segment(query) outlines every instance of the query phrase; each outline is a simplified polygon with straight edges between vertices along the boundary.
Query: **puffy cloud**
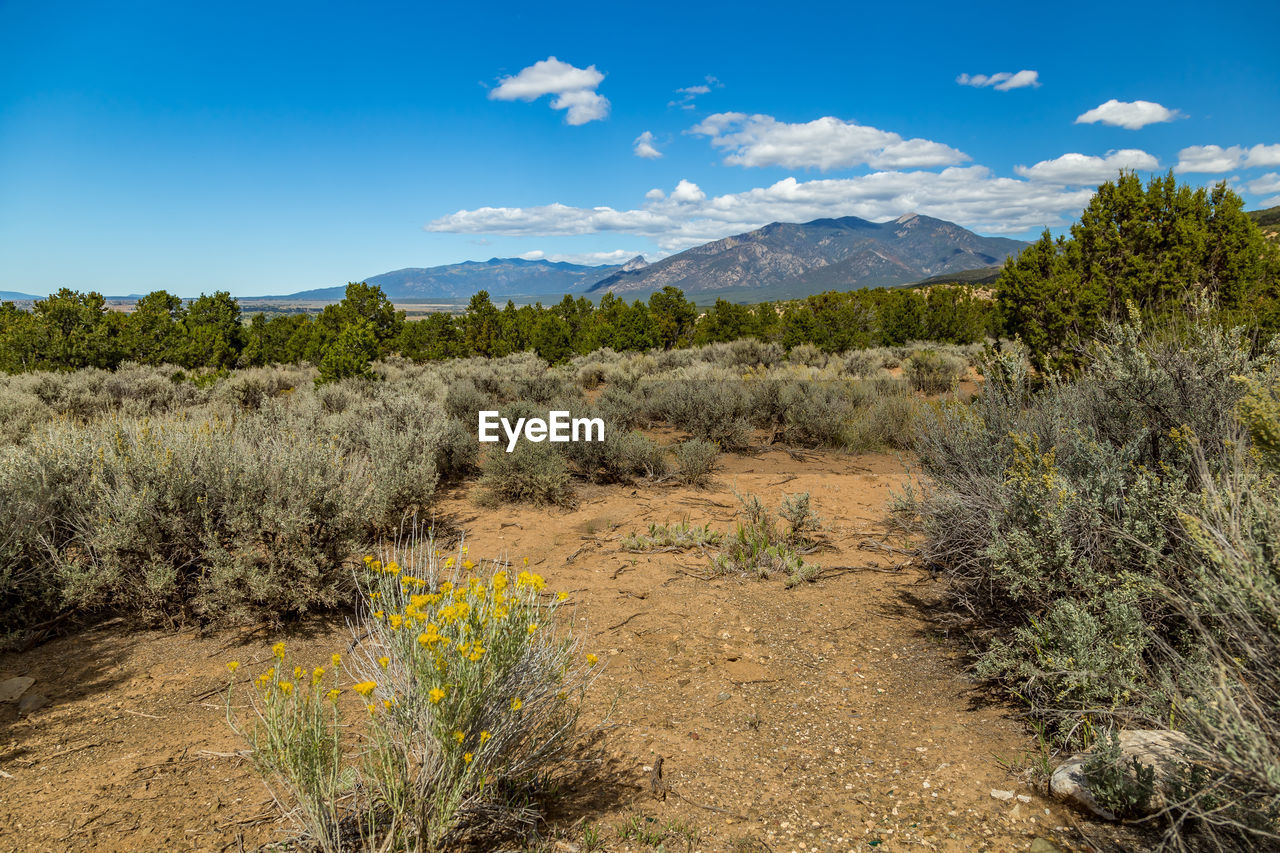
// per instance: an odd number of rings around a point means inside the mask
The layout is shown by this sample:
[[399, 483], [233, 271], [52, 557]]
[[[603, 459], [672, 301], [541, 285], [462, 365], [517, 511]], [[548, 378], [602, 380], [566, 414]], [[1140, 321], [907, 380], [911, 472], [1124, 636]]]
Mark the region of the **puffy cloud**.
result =
[[645, 131], [633, 141], [633, 151], [636, 156], [647, 159], [655, 159], [659, 158], [663, 155], [654, 145], [655, 138], [652, 132]]
[[1158, 159], [1144, 151], [1136, 149], [1125, 149], [1108, 153], [1105, 157], [1072, 153], [1068, 153], [1054, 159], [1039, 162], [1032, 166], [1016, 166], [1014, 171], [1019, 175], [1029, 179], [1067, 185], [1094, 185], [1116, 178], [1119, 170], [1153, 170], [1159, 167]]
[[1274, 193], [1280, 193], [1280, 173], [1272, 173], [1266, 174], [1259, 178], [1245, 184], [1245, 187], [1250, 193], [1258, 195], [1268, 195]]
[[516, 74], [502, 78], [497, 86], [489, 92], [489, 99], [508, 101], [518, 100], [533, 101], [545, 95], [557, 95], [551, 104], [553, 109], [566, 110], [566, 122], [574, 126], [608, 117], [610, 102], [595, 90], [605, 77], [592, 65], [582, 69], [551, 56], [523, 69]]
[[1174, 170], [1181, 173], [1189, 172], [1220, 173], [1241, 167], [1248, 168], [1280, 165], [1280, 144], [1268, 145], [1258, 144], [1250, 148], [1239, 146], [1224, 147], [1216, 145], [1201, 145], [1184, 148], [1179, 153], [1179, 162]]
[[1135, 130], [1150, 124], [1169, 122], [1182, 116], [1178, 110], [1167, 108], [1158, 103], [1142, 100], [1123, 102], [1113, 98], [1075, 118], [1075, 124], [1098, 123]]
[[790, 168], [817, 168], [825, 170], [867, 165], [877, 168], [924, 168], [959, 164], [970, 159], [966, 154], [946, 145], [919, 138], [904, 140], [899, 134], [830, 117], [824, 117], [805, 123], [785, 123], [767, 115], [749, 115], [742, 113], [716, 113], [690, 129], [690, 133], [707, 136], [713, 146], [727, 151], [724, 163], [752, 167], [779, 166]]
[[702, 201], [706, 199], [706, 194], [695, 183], [682, 179], [677, 186], [672, 192], [669, 197], [671, 201], [679, 203], [690, 203]]
[[1280, 144], [1266, 145], [1259, 144], [1252, 147], [1245, 158], [1244, 167], [1250, 167], [1276, 166], [1280, 164]]
[[666, 198], [665, 192], [659, 188], [653, 188], [646, 192], [644, 197], [648, 200], [653, 201], [661, 200]]
[[1091, 199], [1092, 189], [1063, 187], [1045, 182], [996, 177], [985, 166], [951, 167], [940, 171], [886, 171], [850, 178], [801, 181], [793, 177], [738, 193], [707, 197], [697, 186], [685, 181], [668, 198], [649, 193], [641, 207], [621, 210], [605, 206], [586, 208], [557, 204], [524, 208], [485, 207], [462, 211], [429, 222], [426, 231], [541, 236], [615, 232], [650, 237], [665, 251], [677, 251], [777, 221], [799, 221], [851, 215], [873, 220], [892, 219], [909, 210], [952, 221], [986, 233], [1018, 233], [1043, 226], [1067, 224]]
[[1197, 145], [1181, 149], [1179, 153], [1179, 161], [1175, 168], [1177, 173], [1218, 173], [1230, 171], [1242, 165], [1246, 154], [1246, 150], [1239, 146], [1224, 147], [1216, 145]]
[[991, 87], [999, 91], [1007, 91], [1020, 88], [1031, 87], [1039, 87], [1038, 72], [1033, 70], [1022, 70], [1015, 73], [1011, 72], [999, 72], [989, 75], [980, 74], [974, 75], [963, 73], [956, 78], [956, 82], [963, 85], [979, 88]]

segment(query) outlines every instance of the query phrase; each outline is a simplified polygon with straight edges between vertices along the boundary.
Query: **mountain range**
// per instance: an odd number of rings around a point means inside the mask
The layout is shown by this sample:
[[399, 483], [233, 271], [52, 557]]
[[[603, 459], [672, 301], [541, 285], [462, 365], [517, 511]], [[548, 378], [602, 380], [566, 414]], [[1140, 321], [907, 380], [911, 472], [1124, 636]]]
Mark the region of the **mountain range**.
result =
[[[499, 258], [423, 268], [406, 268], [368, 277], [366, 283], [379, 286], [392, 301], [461, 301], [484, 289], [494, 301], [519, 300], [552, 302], [567, 294], [598, 297], [609, 291], [631, 300], [671, 285], [680, 288], [694, 301], [705, 303], [722, 296], [744, 302], [796, 298], [829, 290], [844, 290], [990, 275], [1003, 260], [1028, 244], [1019, 240], [981, 236], [956, 224], [914, 213], [880, 224], [855, 217], [820, 219], [805, 223], [773, 223], [758, 229], [706, 243], [648, 264], [641, 255], [622, 265], [592, 266], [541, 259]], [[281, 296], [244, 297], [252, 302], [337, 301], [344, 296], [345, 285], [303, 291]], [[0, 293], [0, 299], [29, 300], [24, 293]]]
[[650, 292], [671, 284], [691, 295], [729, 293], [773, 294], [776, 299], [826, 291], [898, 285], [996, 266], [1028, 244], [1022, 241], [981, 236], [950, 222], [910, 213], [890, 222], [877, 223], [855, 217], [816, 220], [803, 224], [773, 223], [762, 228], [695, 247], [633, 271], [617, 271], [590, 286], [589, 293], [613, 292], [623, 294]]
[[[1028, 244], [1022, 241], [978, 235], [954, 223], [909, 213], [890, 222], [877, 223], [855, 217], [816, 220], [805, 223], [777, 223], [698, 246], [649, 264], [641, 255], [620, 266], [586, 266], [563, 262], [501, 258], [435, 267], [403, 269], [367, 278], [367, 284], [380, 286], [391, 300], [465, 299], [483, 288], [493, 299], [558, 297], [566, 293], [598, 296], [610, 291], [629, 298], [646, 295], [671, 284], [698, 301], [722, 295], [744, 300], [791, 298], [824, 291], [898, 285], [993, 268]], [[333, 287], [276, 297], [300, 300], [334, 300], [342, 298], [344, 287]]]
[[[446, 299], [468, 298], [479, 290], [487, 290], [491, 298], [499, 300], [515, 297], [558, 297], [564, 294], [585, 292], [597, 281], [616, 272], [645, 266], [642, 256], [622, 265], [592, 266], [561, 262], [515, 258], [495, 258], [427, 268], [407, 268], [381, 274], [365, 279], [366, 284], [379, 286], [391, 300]], [[343, 298], [345, 285], [295, 293], [282, 298], [302, 300], [339, 300]]]

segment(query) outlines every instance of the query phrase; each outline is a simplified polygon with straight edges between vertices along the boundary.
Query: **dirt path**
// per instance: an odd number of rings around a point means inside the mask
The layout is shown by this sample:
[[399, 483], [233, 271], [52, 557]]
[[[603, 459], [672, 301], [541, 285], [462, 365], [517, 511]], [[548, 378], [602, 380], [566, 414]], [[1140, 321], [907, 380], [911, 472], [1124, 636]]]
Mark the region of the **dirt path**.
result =
[[[902, 465], [892, 457], [807, 454], [803, 461], [775, 449], [752, 457], [728, 457], [711, 490], [664, 486], [579, 488], [580, 504], [572, 511], [522, 508], [478, 509], [461, 490], [444, 498], [438, 512], [466, 531], [472, 556], [528, 558], [553, 588], [571, 591], [593, 647], [609, 664], [593, 691], [588, 720], [613, 710], [605, 744], [613, 781], [585, 784], [554, 807], [549, 828], [567, 852], [596, 830], [606, 849], [825, 851], [848, 850], [1028, 850], [1036, 837], [1061, 840], [1075, 818], [1022, 783], [1001, 765], [1025, 763], [1035, 744], [1007, 710], [985, 703], [961, 670], [957, 644], [936, 635], [918, 605], [937, 595], [931, 581], [917, 570], [895, 570], [895, 554], [858, 547], [884, 517], [889, 488], [902, 482]], [[132, 632], [108, 623], [19, 655], [0, 656], [0, 678], [30, 674], [52, 704], [21, 720], [11, 705], [0, 705], [0, 850], [239, 850], [284, 837], [288, 831], [227, 726], [219, 688], [226, 683], [225, 660], [266, 661], [275, 633]], [[756, 493], [774, 507], [784, 493], [809, 491], [835, 547], [813, 557], [827, 570], [818, 582], [786, 590], [781, 580], [702, 579], [708, 559], [700, 553], [637, 555], [619, 551], [620, 535], [679, 519], [729, 529], [738, 506], [732, 491]], [[343, 626], [316, 619], [288, 637], [299, 660], [323, 661], [347, 639]], [[674, 795], [660, 802], [649, 791], [649, 770], [660, 754]], [[992, 789], [1015, 792], [1009, 800], [993, 799]]]

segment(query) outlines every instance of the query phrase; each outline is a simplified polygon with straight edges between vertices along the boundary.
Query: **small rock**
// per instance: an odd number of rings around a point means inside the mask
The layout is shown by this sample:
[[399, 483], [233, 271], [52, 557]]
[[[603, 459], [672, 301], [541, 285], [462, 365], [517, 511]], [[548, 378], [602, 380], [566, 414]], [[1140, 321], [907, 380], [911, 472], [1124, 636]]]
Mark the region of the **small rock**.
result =
[[1021, 803], [1027, 804], [1031, 803], [1032, 799], [1029, 795], [1018, 794], [1020, 795], [1016, 795], [1016, 799]]
[[579, 853], [583, 849], [579, 844], [566, 840], [562, 839], [556, 841], [553, 847], [554, 853]]
[[0, 682], [0, 703], [9, 703], [18, 701], [25, 691], [35, 683], [35, 679], [28, 676], [21, 676], [8, 679]]
[[732, 698], [732, 694], [726, 691], [721, 691], [717, 697], [717, 701], [722, 702], [727, 701]]
[[1015, 795], [1014, 791], [1009, 791], [996, 789], [992, 789], [990, 793], [992, 797], [1003, 801], [1007, 801], [1013, 799]]
[[20, 716], [27, 716], [43, 708], [48, 705], [50, 700], [46, 697], [37, 693], [26, 693], [18, 703], [18, 712]]

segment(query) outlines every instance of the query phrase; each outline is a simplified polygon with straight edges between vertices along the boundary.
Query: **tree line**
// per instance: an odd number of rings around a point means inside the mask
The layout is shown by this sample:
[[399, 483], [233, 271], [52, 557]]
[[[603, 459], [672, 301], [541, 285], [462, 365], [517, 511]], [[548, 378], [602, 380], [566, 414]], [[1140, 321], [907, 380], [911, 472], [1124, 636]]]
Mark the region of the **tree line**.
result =
[[463, 314], [433, 313], [420, 320], [408, 320], [377, 286], [352, 282], [340, 302], [327, 306], [318, 314], [242, 315], [241, 305], [225, 291], [188, 301], [161, 290], [140, 298], [132, 312], [109, 311], [101, 294], [62, 290], [24, 311], [7, 302], [0, 307], [0, 369], [10, 372], [116, 366], [124, 362], [177, 365], [189, 369], [214, 369], [305, 362], [319, 365], [323, 379], [363, 374], [373, 360], [393, 354], [419, 361], [475, 356], [497, 357], [530, 350], [553, 364], [605, 347], [621, 352], [680, 347], [752, 337], [793, 346], [808, 343], [830, 352], [927, 340], [958, 344], [978, 342], [996, 331], [994, 303], [965, 287], [934, 287], [927, 291], [879, 289], [826, 293], [791, 302], [742, 305], [721, 299], [703, 313], [673, 286], [629, 302], [609, 292], [596, 302], [570, 295], [553, 305], [496, 306], [484, 290], [474, 295]]
[[1003, 266], [992, 299], [977, 288], [955, 285], [916, 289], [877, 288], [819, 294], [800, 300], [743, 305], [720, 299], [702, 314], [675, 286], [629, 302], [609, 292], [597, 302], [569, 295], [553, 305], [496, 306], [484, 290], [474, 295], [463, 314], [436, 313], [409, 321], [375, 285], [350, 283], [344, 298], [315, 315], [300, 313], [244, 318], [239, 303], [225, 291], [187, 301], [161, 290], [140, 298], [131, 313], [109, 311], [101, 294], [62, 290], [26, 310], [0, 303], [0, 370], [15, 372], [41, 369], [111, 368], [126, 361], [216, 370], [279, 363], [313, 362], [324, 380], [367, 373], [372, 360], [393, 354], [419, 361], [474, 356], [496, 357], [531, 350], [552, 364], [605, 347], [621, 352], [680, 347], [749, 338], [778, 342], [788, 349], [806, 343], [830, 352], [924, 340], [964, 345], [993, 337], [1020, 338], [1039, 369], [1073, 369], [1101, 325], [1134, 313], [1171, 324], [1209, 307], [1231, 322], [1255, 327], [1263, 340], [1280, 331], [1280, 254], [1246, 213], [1241, 199], [1223, 183], [1209, 190], [1179, 185], [1171, 173], [1144, 184], [1131, 172], [1101, 185], [1070, 233], [1054, 239], [1049, 232]]

